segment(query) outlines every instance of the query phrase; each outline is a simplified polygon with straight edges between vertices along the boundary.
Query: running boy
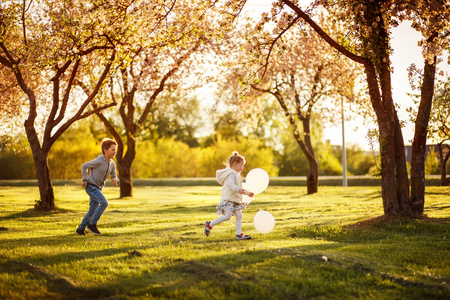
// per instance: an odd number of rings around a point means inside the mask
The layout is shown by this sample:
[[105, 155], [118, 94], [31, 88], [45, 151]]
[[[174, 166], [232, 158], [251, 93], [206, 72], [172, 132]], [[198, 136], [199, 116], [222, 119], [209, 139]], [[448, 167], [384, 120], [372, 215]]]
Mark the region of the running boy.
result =
[[[90, 197], [89, 209], [76, 231], [77, 235], [86, 235], [85, 228], [96, 235], [100, 235], [100, 232], [97, 227], [97, 223], [108, 205], [108, 201], [103, 194], [102, 190], [109, 174], [114, 185], [118, 185], [118, 179], [116, 173], [116, 166], [113, 160], [117, 152], [117, 143], [115, 140], [106, 138], [102, 140], [101, 145], [102, 154], [93, 160], [82, 164], [81, 171], [83, 181], [82, 186]], [[90, 171], [88, 177], [88, 170]]]

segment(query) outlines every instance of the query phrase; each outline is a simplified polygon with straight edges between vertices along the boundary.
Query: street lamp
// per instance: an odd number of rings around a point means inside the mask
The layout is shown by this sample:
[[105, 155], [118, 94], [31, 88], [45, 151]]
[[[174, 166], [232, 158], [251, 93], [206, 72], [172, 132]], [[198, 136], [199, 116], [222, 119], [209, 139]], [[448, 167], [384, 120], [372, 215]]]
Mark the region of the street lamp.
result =
[[342, 157], [343, 177], [343, 187], [347, 187], [347, 167], [346, 156], [345, 139], [344, 120], [344, 111], [343, 98], [341, 98], [341, 104], [342, 124]]

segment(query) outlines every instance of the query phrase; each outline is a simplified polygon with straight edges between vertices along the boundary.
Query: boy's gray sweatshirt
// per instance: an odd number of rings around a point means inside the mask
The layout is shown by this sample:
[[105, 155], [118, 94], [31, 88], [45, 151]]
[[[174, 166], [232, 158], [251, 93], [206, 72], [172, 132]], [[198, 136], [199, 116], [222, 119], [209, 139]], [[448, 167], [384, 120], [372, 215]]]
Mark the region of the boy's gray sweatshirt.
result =
[[[111, 175], [111, 179], [115, 179], [118, 180], [116, 172], [116, 166], [114, 161], [112, 159], [109, 163], [103, 155], [99, 155], [96, 159], [82, 164], [81, 171], [83, 181], [87, 181], [90, 184], [97, 186], [102, 191], [109, 173]], [[89, 177], [88, 174], [88, 169], [89, 170]]]

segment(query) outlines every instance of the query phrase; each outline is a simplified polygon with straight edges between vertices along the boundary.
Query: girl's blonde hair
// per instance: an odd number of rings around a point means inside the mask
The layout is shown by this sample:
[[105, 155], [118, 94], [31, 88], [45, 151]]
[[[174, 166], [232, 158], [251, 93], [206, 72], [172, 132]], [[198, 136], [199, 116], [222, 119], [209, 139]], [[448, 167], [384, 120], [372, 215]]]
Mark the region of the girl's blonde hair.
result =
[[229, 158], [228, 162], [224, 164], [228, 167], [232, 167], [230, 166], [234, 163], [237, 163], [244, 162], [245, 165], [245, 158], [236, 151], [233, 151], [232, 155]]

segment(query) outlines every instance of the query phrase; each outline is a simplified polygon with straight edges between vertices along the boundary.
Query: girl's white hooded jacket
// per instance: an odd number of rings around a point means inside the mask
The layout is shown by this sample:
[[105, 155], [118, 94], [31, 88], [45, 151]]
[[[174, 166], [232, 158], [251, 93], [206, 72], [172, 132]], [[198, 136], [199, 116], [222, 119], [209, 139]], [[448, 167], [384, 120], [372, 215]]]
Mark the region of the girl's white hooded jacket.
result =
[[235, 170], [231, 168], [224, 168], [226, 169], [216, 170], [216, 179], [219, 184], [223, 185], [221, 199], [221, 201], [229, 201], [237, 203], [242, 203], [242, 195], [238, 193], [238, 190], [242, 188], [242, 179], [239, 173]]

